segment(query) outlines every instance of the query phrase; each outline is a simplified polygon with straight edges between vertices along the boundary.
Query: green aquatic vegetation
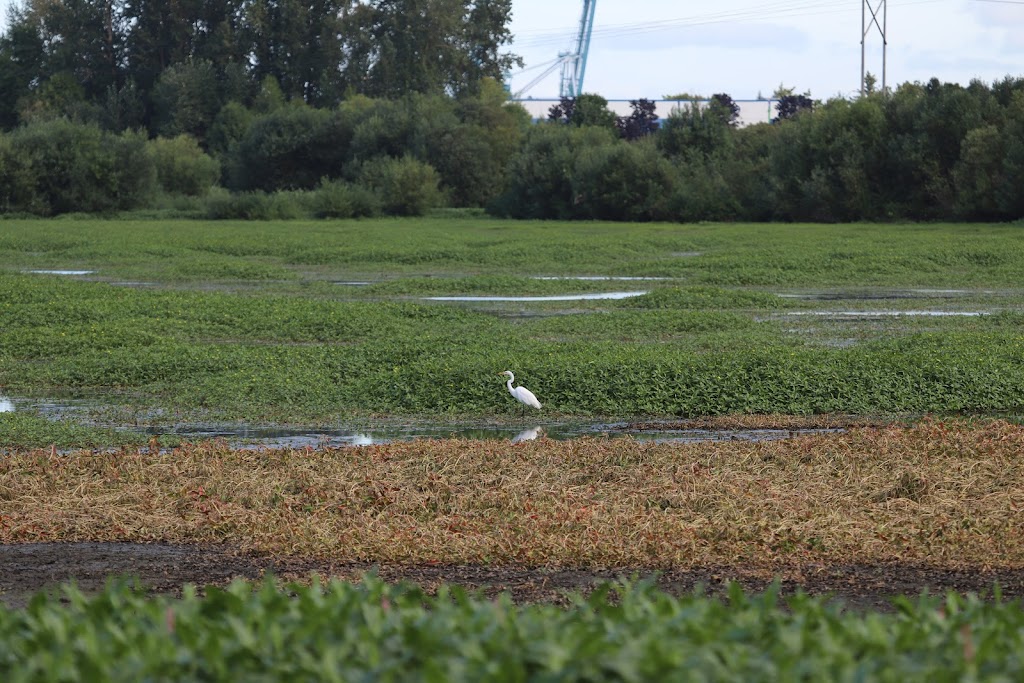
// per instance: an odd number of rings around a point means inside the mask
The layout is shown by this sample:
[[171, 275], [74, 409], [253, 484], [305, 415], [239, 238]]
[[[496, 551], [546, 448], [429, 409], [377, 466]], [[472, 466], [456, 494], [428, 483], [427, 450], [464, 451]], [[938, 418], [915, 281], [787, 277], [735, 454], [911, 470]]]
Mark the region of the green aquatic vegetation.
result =
[[[1022, 320], [1013, 259], [970, 257], [970, 273], [961, 272], [956, 249], [1016, 253], [1018, 233], [1001, 226], [743, 226], [520, 223], [475, 219], [450, 223], [438, 219], [322, 222], [7, 221], [0, 240], [0, 387], [6, 395], [67, 395], [102, 399], [131, 412], [159, 407], [185, 420], [208, 419], [320, 422], [379, 415], [513, 416], [498, 373], [509, 368], [540, 397], [546, 416], [685, 416], [736, 413], [914, 413], [928, 411], [1016, 412], [1024, 403], [1021, 357]], [[406, 300], [433, 294], [548, 294], [611, 289], [649, 289], [645, 296], [617, 301], [456, 304]], [[110, 277], [146, 271], [154, 287], [132, 288], [80, 279], [16, 273], [16, 266], [90, 266]], [[807, 314], [831, 310], [941, 308], [993, 311], [991, 316], [842, 318]], [[224, 286], [214, 275], [183, 278], [177, 270], [195, 255], [257, 268]], [[808, 289], [828, 285], [824, 298], [784, 298], [765, 275], [770, 268]], [[632, 282], [534, 279], [531, 274], [679, 276], [685, 280]], [[858, 278], [854, 290], [844, 263], [877, 270], [878, 278]], [[334, 278], [378, 281], [367, 288], [331, 285]], [[290, 277], [268, 282], [259, 268], [283, 268]], [[911, 293], [912, 286], [957, 291], [943, 296]], [[966, 282], [998, 284], [999, 290], [964, 289]], [[789, 259], [771, 265], [759, 250]], [[714, 261], [715, 278], [704, 267]], [[812, 265], [828, 254], [826, 266]]]
[[303, 278], [381, 279], [397, 275], [606, 276], [662, 276], [682, 278], [689, 284], [761, 288], [894, 286], [921, 287], [1017, 287], [1024, 278], [1024, 235], [1015, 225], [891, 224], [820, 225], [814, 224], [647, 224], [511, 221], [478, 217], [462, 220], [435, 218], [330, 221], [70, 220], [5, 220], [0, 235], [0, 269], [71, 268], [98, 269], [98, 277], [188, 284], [212, 281], [293, 282]]
[[775, 326], [760, 324], [747, 315], [728, 311], [710, 311], [658, 309], [649, 311], [633, 310], [600, 310], [585, 314], [551, 316], [526, 320], [520, 323], [521, 331], [532, 339], [554, 341], [595, 341], [599, 340], [662, 343], [669, 340], [682, 344], [692, 343], [695, 348], [709, 348], [726, 338], [736, 345], [765, 344], [771, 342], [781, 343], [781, 336]]
[[[52, 419], [31, 413], [17, 412], [0, 413], [0, 449], [27, 448], [43, 448], [53, 446], [59, 449], [106, 448], [145, 444], [151, 437], [139, 432], [84, 426], [68, 419]], [[178, 440], [173, 437], [160, 437], [158, 440], [161, 445], [172, 445]]]
[[812, 335], [793, 331], [810, 322], [779, 319], [763, 308], [781, 299], [766, 293], [707, 287], [662, 288], [640, 309], [613, 302], [579, 312], [539, 318], [507, 319], [469, 308], [444, 304], [392, 301], [344, 301], [273, 294], [128, 289], [102, 284], [6, 273], [0, 281], [11, 296], [0, 305], [0, 383], [9, 393], [93, 396], [128, 392], [137, 401], [194, 416], [252, 420], [321, 421], [368, 414], [506, 414], [510, 410], [496, 373], [511, 368], [537, 392], [550, 415], [711, 415], [729, 413], [899, 413], [929, 411], [1014, 411], [1021, 407], [1020, 326], [1011, 312], [989, 320], [974, 318], [906, 322], [903, 334], [864, 332], [849, 349], [820, 344], [841, 324], [812, 321], [829, 329]]
[[782, 600], [777, 587], [749, 596], [732, 584], [725, 599], [697, 592], [677, 598], [657, 590], [649, 581], [601, 584], [590, 596], [573, 595], [566, 607], [542, 604], [515, 605], [506, 595], [494, 600], [445, 585], [434, 596], [411, 584], [389, 586], [369, 575], [358, 584], [333, 581], [325, 585], [277, 587], [269, 580], [256, 587], [238, 581], [225, 589], [208, 587], [204, 598], [188, 588], [182, 598], [150, 597], [116, 582], [97, 595], [87, 598], [73, 587], [64, 587], [62, 596], [36, 595], [24, 610], [0, 609], [0, 674], [9, 682], [83, 680], [331, 680], [558, 681], [733, 680], [868, 680], [907, 681], [1018, 680], [1024, 673], [1024, 611], [1019, 603], [950, 594], [943, 597], [901, 598], [892, 613], [857, 613], [803, 593]]
[[422, 296], [445, 295], [487, 295], [530, 296], [615, 291], [626, 289], [642, 291], [649, 283], [628, 282], [601, 280], [544, 279], [506, 275], [480, 275], [454, 278], [440, 277], [408, 277], [391, 280], [360, 288], [353, 293], [374, 296], [397, 295], [418, 295]]
[[786, 305], [783, 299], [774, 294], [759, 291], [727, 289], [707, 286], [692, 286], [688, 287], [661, 287], [642, 296], [617, 301], [618, 306], [625, 308], [706, 310], [711, 309], [778, 309]]

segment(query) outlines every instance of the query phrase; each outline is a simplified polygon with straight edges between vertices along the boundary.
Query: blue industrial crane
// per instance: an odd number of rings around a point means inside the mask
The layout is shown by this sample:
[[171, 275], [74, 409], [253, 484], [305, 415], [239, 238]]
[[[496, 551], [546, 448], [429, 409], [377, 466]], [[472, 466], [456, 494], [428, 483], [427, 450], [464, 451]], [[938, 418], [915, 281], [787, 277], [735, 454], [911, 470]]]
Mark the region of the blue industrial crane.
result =
[[559, 93], [559, 97], [576, 97], [582, 93], [583, 84], [595, 12], [596, 0], [583, 0], [582, 12], [578, 32], [575, 36], [573, 50], [569, 52], [561, 52], [553, 62], [539, 65], [530, 69], [542, 67], [546, 67], [543, 72], [514, 94], [512, 99], [520, 99], [525, 92], [544, 79], [558, 67], [562, 66]]
[[577, 97], [582, 93], [585, 71], [594, 19], [596, 0], [584, 0], [579, 29], [572, 52], [559, 54], [563, 58], [559, 93], [560, 97]]

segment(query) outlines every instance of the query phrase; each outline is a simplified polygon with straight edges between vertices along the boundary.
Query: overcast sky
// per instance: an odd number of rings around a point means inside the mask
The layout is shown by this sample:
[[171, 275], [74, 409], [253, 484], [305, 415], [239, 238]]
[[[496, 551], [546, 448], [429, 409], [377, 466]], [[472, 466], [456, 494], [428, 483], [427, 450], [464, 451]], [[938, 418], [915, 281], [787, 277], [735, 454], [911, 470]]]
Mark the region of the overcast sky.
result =
[[[693, 0], [596, 0], [595, 22], [583, 90], [612, 99], [658, 98], [683, 92], [703, 96], [724, 92], [739, 100], [771, 95], [780, 83], [819, 98], [853, 94], [859, 89], [862, 0], [717, 0], [713, 3]], [[891, 87], [908, 81], [926, 81], [931, 78], [966, 84], [974, 77], [990, 83], [1007, 75], [1024, 76], [1024, 0], [887, 0], [888, 83]], [[513, 52], [524, 56], [526, 72], [512, 75], [512, 92], [520, 91], [573, 43], [583, 5], [582, 0], [513, 0]], [[867, 36], [867, 69], [881, 78], [881, 35], [871, 26]], [[525, 93], [536, 98], [558, 95], [558, 69]], [[0, 0], [4, 26], [9, 0]], [[882, 0], [868, 0], [871, 7], [882, 7]]]
[[[723, 91], [738, 100], [770, 95], [781, 84], [820, 99], [855, 93], [859, 89], [862, 0], [718, 0], [714, 3], [680, 0], [596, 0], [594, 29], [585, 75], [584, 92], [596, 92], [608, 99], [658, 98], [682, 92], [706, 96]], [[926, 81], [933, 77], [966, 85], [975, 77], [989, 83], [1009, 75], [1024, 76], [1024, 0], [888, 0], [886, 30], [888, 41], [887, 82], [890, 87], [909, 81]], [[569, 51], [580, 22], [583, 0], [513, 0], [513, 31], [516, 38], [510, 50], [524, 57], [526, 72], [512, 77], [513, 93], [524, 87], [563, 51]], [[879, 29], [872, 27], [866, 38], [866, 69], [882, 79], [882, 41]], [[558, 71], [525, 93], [534, 97], [557, 96], [559, 84]], [[883, 0], [870, 0], [871, 7], [880, 8]]]

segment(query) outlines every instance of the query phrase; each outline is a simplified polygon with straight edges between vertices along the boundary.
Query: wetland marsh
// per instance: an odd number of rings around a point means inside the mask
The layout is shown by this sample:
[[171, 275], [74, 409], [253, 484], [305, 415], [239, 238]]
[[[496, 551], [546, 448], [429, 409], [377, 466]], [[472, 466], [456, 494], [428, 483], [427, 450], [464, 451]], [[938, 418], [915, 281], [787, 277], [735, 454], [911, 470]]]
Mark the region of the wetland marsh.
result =
[[[0, 413], [0, 543], [170, 543], [193, 552], [225, 552], [264, 568], [281, 562], [342, 572], [379, 563], [390, 576], [414, 576], [426, 566], [493, 572], [580, 571], [580, 586], [603, 571], [686, 571], [695, 576], [806, 577], [788, 584], [880, 596], [905, 590], [900, 577], [919, 575], [934, 588], [963, 586], [963, 572], [1000, 579], [1009, 595], [1024, 595], [1024, 555], [1009, 530], [1024, 527], [1024, 473], [1015, 452], [1024, 393], [1024, 235], [1016, 225], [685, 225], [516, 222], [449, 216], [443, 219], [256, 223], [118, 220], [3, 221], [0, 230], [0, 391], [12, 410]], [[507, 369], [539, 396], [544, 411], [525, 418], [497, 373]], [[244, 492], [239, 482], [268, 457], [281, 468], [262, 480], [274, 490]], [[646, 293], [623, 299], [538, 300], [618, 292], [624, 282]], [[352, 467], [350, 485], [316, 476]], [[706, 485], [733, 492], [723, 498], [697, 493]], [[379, 438], [396, 430], [434, 439]], [[438, 301], [428, 297], [488, 297], [477, 301]], [[401, 481], [380, 467], [404, 466]]]

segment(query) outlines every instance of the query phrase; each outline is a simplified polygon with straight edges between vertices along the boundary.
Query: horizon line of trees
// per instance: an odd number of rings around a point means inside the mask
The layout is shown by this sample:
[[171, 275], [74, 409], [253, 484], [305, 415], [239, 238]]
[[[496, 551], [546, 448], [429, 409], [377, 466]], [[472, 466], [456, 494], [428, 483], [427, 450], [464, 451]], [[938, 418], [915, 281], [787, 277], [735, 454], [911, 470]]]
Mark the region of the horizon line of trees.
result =
[[144, 129], [151, 136], [187, 133], [202, 140], [221, 108], [232, 102], [256, 107], [264, 90], [275, 89], [286, 101], [300, 101], [319, 108], [331, 108], [353, 95], [392, 99], [409, 93], [461, 95], [474, 93], [484, 79], [499, 79], [522, 59], [504, 50], [510, 42], [511, 0], [58, 0], [15, 0], [8, 10], [8, 27], [0, 38], [0, 130], [11, 130], [19, 124], [60, 115], [115, 131]]
[[906, 83], [886, 93], [813, 102], [808, 93], [780, 92], [774, 123], [737, 127], [734, 100], [723, 92], [659, 118], [654, 102], [636, 99], [630, 116], [616, 117], [599, 94], [585, 94], [552, 107], [548, 121], [533, 124], [523, 107], [510, 103], [501, 76], [518, 58], [501, 50], [509, 41], [510, 0], [261, 0], [61, 0], [27, 0], [11, 9], [9, 28], [0, 39], [0, 104], [0, 213], [42, 215], [173, 207], [187, 215], [227, 217], [415, 215], [435, 207], [478, 207], [502, 216], [525, 218], [694, 221], [1018, 220], [1024, 218], [1024, 78], [1009, 76], [992, 84]]

